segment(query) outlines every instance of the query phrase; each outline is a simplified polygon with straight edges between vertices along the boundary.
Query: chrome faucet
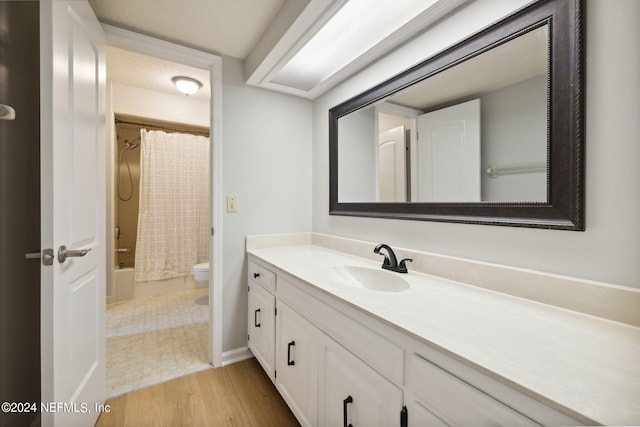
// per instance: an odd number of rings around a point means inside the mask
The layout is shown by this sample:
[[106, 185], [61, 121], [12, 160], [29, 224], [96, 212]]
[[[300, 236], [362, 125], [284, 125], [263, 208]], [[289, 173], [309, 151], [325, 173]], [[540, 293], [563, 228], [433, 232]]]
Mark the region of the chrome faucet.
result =
[[[381, 268], [400, 273], [407, 273], [408, 271], [406, 265], [406, 261], [412, 262], [413, 260], [409, 258], [403, 259], [398, 263], [396, 256], [391, 247], [386, 244], [380, 244], [377, 245], [374, 249], [374, 253], [379, 254], [384, 256], [384, 260]], [[380, 251], [382, 249], [386, 249], [388, 255], [381, 254]]]

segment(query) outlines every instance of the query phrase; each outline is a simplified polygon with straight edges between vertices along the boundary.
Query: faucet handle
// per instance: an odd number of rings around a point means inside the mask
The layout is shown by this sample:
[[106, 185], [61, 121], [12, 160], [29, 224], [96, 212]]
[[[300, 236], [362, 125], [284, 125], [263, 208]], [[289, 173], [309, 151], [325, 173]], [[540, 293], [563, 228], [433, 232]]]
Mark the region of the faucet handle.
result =
[[407, 273], [408, 271], [406, 265], [406, 261], [411, 262], [414, 260], [410, 258], [406, 258], [401, 260], [398, 267], [398, 271], [403, 273]]

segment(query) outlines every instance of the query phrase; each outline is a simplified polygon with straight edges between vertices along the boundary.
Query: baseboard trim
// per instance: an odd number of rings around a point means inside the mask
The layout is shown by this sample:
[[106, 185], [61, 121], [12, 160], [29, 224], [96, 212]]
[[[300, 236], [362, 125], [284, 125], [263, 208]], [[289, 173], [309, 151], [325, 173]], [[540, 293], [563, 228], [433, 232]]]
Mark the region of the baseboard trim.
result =
[[253, 357], [253, 355], [247, 346], [242, 347], [227, 351], [222, 352], [222, 366], [225, 366], [248, 359]]

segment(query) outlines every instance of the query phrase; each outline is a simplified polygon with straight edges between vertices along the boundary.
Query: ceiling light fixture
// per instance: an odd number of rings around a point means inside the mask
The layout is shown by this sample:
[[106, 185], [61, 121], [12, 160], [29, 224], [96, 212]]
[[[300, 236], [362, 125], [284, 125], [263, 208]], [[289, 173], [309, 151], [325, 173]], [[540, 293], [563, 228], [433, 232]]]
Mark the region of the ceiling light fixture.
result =
[[272, 79], [274, 83], [292, 87], [306, 91], [310, 90], [381, 42], [435, 4], [438, 0], [376, 0], [375, 5], [369, 0], [349, 0], [275, 75]]
[[195, 79], [189, 77], [181, 76], [177, 76], [172, 78], [173, 83], [175, 84], [179, 91], [186, 95], [191, 95], [195, 93], [202, 87], [202, 83]]

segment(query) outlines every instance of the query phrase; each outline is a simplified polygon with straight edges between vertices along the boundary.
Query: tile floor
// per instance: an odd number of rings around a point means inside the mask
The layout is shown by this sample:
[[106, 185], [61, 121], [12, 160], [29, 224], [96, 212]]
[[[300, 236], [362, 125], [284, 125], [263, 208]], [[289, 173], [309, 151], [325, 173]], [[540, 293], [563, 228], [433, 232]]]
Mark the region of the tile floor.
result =
[[208, 297], [208, 289], [204, 288], [154, 297], [141, 298], [109, 304], [107, 308], [107, 393], [109, 397], [117, 396], [127, 392], [208, 368], [208, 344], [209, 306], [206, 302]]

